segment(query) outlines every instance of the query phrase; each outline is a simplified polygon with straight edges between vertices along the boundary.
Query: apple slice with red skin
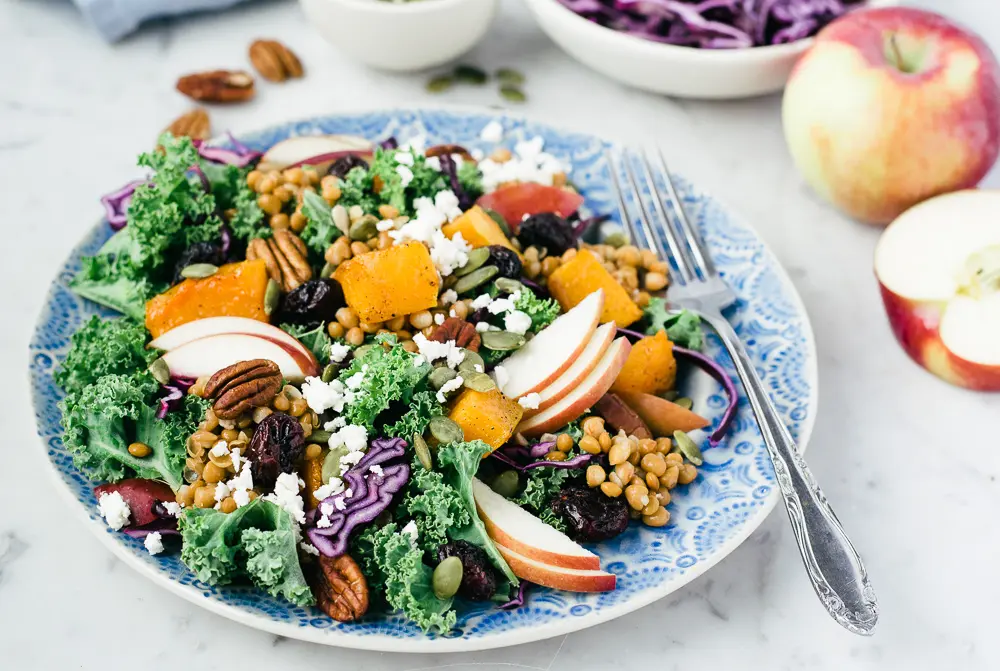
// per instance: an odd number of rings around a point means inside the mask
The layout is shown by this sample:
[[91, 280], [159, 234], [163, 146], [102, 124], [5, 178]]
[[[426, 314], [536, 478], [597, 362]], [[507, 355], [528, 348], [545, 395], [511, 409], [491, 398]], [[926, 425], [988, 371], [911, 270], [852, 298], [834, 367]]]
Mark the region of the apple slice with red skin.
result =
[[530, 393], [540, 392], [567, 370], [585, 349], [597, 327], [603, 309], [604, 295], [602, 290], [598, 290], [552, 322], [502, 363], [508, 379], [502, 390], [507, 397], [516, 399]]
[[600, 592], [613, 591], [616, 587], [616, 575], [599, 570], [570, 569], [551, 565], [525, 556], [496, 542], [496, 547], [515, 575], [524, 580], [551, 588], [574, 592]]
[[307, 164], [313, 165], [324, 171], [336, 159], [344, 156], [353, 155], [367, 157], [371, 155], [374, 148], [372, 143], [364, 138], [347, 135], [317, 135], [292, 137], [275, 144], [264, 153], [257, 167], [260, 171], [281, 170], [289, 167]]
[[129, 527], [141, 527], [161, 519], [153, 510], [156, 503], [174, 502], [176, 497], [171, 487], [160, 481], [138, 478], [130, 478], [114, 483], [105, 483], [94, 488], [94, 494], [98, 501], [103, 494], [118, 492], [127, 504], [130, 510]]
[[560, 428], [581, 415], [589, 408], [593, 407], [610, 388], [625, 362], [632, 347], [626, 338], [620, 337], [613, 342], [597, 365], [580, 385], [556, 403], [540, 413], [523, 420], [516, 430], [526, 437], [533, 437]]
[[167, 364], [171, 376], [195, 378], [213, 374], [221, 369], [241, 361], [257, 359], [268, 359], [276, 364], [285, 378], [293, 382], [302, 382], [305, 377], [318, 375], [318, 369], [295, 352], [291, 352], [280, 344], [269, 339], [249, 334], [220, 334], [194, 340], [165, 353], [161, 359]]
[[478, 479], [473, 478], [473, 493], [479, 515], [491, 539], [526, 557], [555, 567], [582, 570], [600, 570], [600, 557], [581, 546], [564, 534], [498, 494]]
[[[150, 342], [147, 347], [169, 351], [200, 338], [223, 334], [248, 334], [266, 338], [275, 342], [290, 350], [295, 350], [308, 359], [315, 360], [313, 353], [298, 340], [283, 330], [268, 323], [243, 317], [220, 316], [200, 319], [180, 325], [161, 335]], [[319, 367], [317, 362], [311, 367]]]
[[710, 425], [710, 421], [694, 412], [663, 398], [646, 393], [626, 392], [617, 392], [618, 396], [642, 419], [653, 433], [658, 436], [670, 436], [677, 430], [688, 432], [705, 428]]
[[896, 338], [911, 358], [934, 374], [956, 385], [977, 390], [1000, 391], [1000, 274], [1000, 191], [967, 190], [936, 197], [911, 208], [895, 220], [882, 235], [875, 252], [875, 269], [888, 319]]
[[563, 188], [528, 182], [503, 187], [480, 197], [476, 204], [494, 211], [501, 215], [516, 234], [523, 217], [535, 214], [553, 212], [563, 217], [568, 217], [577, 211], [584, 201], [583, 197], [576, 193]]
[[582, 382], [598, 363], [613, 341], [616, 334], [615, 324], [610, 322], [598, 327], [584, 349], [566, 370], [554, 381], [539, 392], [539, 406], [535, 409], [526, 409], [524, 414], [525, 418], [540, 412], [562, 399]]

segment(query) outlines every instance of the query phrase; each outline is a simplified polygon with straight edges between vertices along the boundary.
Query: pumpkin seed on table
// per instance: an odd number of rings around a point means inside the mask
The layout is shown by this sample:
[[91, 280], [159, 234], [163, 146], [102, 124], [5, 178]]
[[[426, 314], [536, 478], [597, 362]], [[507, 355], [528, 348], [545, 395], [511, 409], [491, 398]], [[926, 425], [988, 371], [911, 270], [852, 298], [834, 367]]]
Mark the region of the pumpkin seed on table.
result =
[[427, 470], [433, 470], [433, 461], [429, 446], [420, 434], [414, 434], [413, 441], [414, 450], [418, 459], [423, 467]]
[[453, 597], [457, 593], [463, 577], [463, 567], [461, 559], [457, 556], [452, 556], [445, 559], [436, 566], [432, 574], [432, 588], [435, 595], [440, 599], [448, 599]]
[[488, 392], [496, 388], [496, 383], [490, 376], [485, 373], [473, 371], [463, 375], [463, 385], [471, 390], [483, 393]]
[[690, 461], [694, 466], [701, 466], [703, 463], [703, 455], [696, 443], [684, 432], [680, 430], [675, 430], [673, 436], [680, 453]]
[[498, 266], [490, 265], [481, 267], [467, 275], [460, 278], [453, 287], [457, 294], [462, 294], [471, 291], [486, 283], [495, 277], [499, 272]]
[[496, 351], [507, 351], [519, 349], [526, 341], [525, 336], [507, 331], [485, 331], [480, 334], [483, 346]]
[[328, 443], [332, 433], [322, 429], [314, 429], [306, 439], [308, 443], [324, 444]]
[[490, 484], [491, 489], [496, 493], [506, 498], [510, 498], [516, 495], [519, 488], [519, 480], [517, 472], [513, 470], [507, 470], [497, 475]]
[[431, 371], [428, 377], [428, 382], [435, 390], [439, 390], [448, 382], [456, 378], [459, 374], [454, 370], [446, 367], [438, 367]]
[[278, 282], [273, 279], [269, 279], [266, 288], [264, 298], [264, 311], [267, 316], [271, 315], [277, 308], [280, 301], [281, 293], [281, 288]]
[[[463, 374], [468, 373], [482, 372], [485, 371], [485, 361], [477, 352], [473, 352], [469, 350], [464, 350], [465, 355], [458, 367], [458, 371]], [[477, 371], [477, 366], [479, 367]]]
[[489, 249], [486, 247], [478, 247], [469, 252], [467, 263], [454, 271], [453, 275], [457, 277], [461, 277], [469, 274], [481, 267], [489, 258]]
[[148, 369], [153, 378], [162, 385], [167, 385], [170, 381], [170, 373], [168, 365], [161, 357], [149, 363]]
[[451, 88], [455, 82], [454, 78], [448, 75], [442, 75], [430, 79], [425, 86], [426, 90], [433, 93], [443, 92]]
[[197, 263], [186, 266], [180, 271], [180, 275], [185, 278], [192, 279], [200, 279], [209, 277], [217, 273], [219, 269], [216, 265], [205, 263]]
[[522, 90], [514, 86], [508, 85], [501, 86], [500, 91], [501, 96], [512, 102], [525, 102], [527, 98], [526, 97]]
[[464, 440], [464, 433], [461, 427], [455, 421], [443, 416], [438, 416], [431, 419], [428, 426], [431, 435], [442, 444], [461, 442]]
[[477, 85], [485, 84], [488, 79], [488, 74], [483, 70], [475, 66], [464, 64], [459, 64], [454, 70], [452, 76], [458, 82]]
[[349, 233], [350, 239], [354, 241], [366, 241], [378, 235], [377, 225], [378, 219], [371, 215], [365, 215], [350, 226]]
[[496, 71], [495, 77], [503, 84], [516, 85], [524, 83], [525, 77], [521, 72], [512, 68], [501, 68]]
[[688, 397], [680, 397], [673, 401], [675, 404], [687, 410], [691, 410], [693, 406], [693, 400]]

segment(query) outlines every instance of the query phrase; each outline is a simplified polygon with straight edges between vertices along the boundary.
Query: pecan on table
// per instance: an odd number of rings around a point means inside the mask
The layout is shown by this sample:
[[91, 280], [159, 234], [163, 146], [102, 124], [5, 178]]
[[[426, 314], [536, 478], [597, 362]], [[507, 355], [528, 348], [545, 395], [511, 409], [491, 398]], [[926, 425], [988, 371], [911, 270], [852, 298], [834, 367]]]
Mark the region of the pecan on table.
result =
[[296, 55], [282, 43], [274, 40], [264, 40], [260, 39], [253, 42], [249, 48], [249, 57], [252, 64], [261, 76], [272, 82], [281, 82], [291, 78], [298, 78], [303, 76], [303, 69], [300, 61]]
[[213, 410], [219, 419], [234, 419], [256, 407], [267, 407], [282, 388], [283, 377], [277, 364], [267, 359], [256, 359], [236, 363], [217, 372], [211, 377], [205, 387], [204, 397], [214, 399]]
[[366, 579], [357, 563], [347, 554], [336, 557], [318, 556], [315, 567], [309, 574], [309, 581], [319, 608], [332, 618], [341, 622], [348, 622], [360, 618], [367, 611], [369, 604], [369, 591]]
[[307, 259], [307, 248], [304, 242], [294, 233], [288, 230], [276, 230], [270, 239], [257, 238], [251, 241], [247, 249], [246, 260], [264, 259], [270, 278], [279, 283], [285, 292], [291, 291], [312, 278], [312, 270]]
[[210, 122], [208, 114], [204, 109], [199, 107], [192, 110], [175, 119], [163, 132], [169, 132], [175, 137], [189, 137], [193, 139], [206, 140], [210, 138], [211, 130]]
[[481, 336], [473, 324], [460, 318], [450, 317], [436, 327], [430, 336], [430, 340], [443, 343], [454, 341], [457, 347], [461, 347], [473, 352], [478, 352], [481, 344]]
[[195, 100], [213, 103], [228, 103], [243, 102], [253, 98], [255, 93], [253, 76], [243, 71], [216, 70], [187, 75], [180, 78], [176, 84], [176, 89], [183, 94]]

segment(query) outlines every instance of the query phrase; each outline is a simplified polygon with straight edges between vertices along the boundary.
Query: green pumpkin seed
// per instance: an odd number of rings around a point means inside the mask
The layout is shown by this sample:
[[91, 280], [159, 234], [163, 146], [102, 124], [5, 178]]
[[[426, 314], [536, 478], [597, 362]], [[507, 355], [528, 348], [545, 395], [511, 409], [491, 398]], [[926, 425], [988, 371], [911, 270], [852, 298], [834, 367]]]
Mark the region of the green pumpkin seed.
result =
[[[459, 365], [457, 370], [464, 375], [465, 373], [484, 372], [485, 370], [485, 363], [483, 358], [476, 352], [465, 350], [465, 357]], [[479, 367], [477, 371], [477, 366]]]
[[455, 421], [443, 416], [438, 416], [431, 419], [428, 427], [432, 436], [442, 444], [461, 442], [464, 440], [464, 433], [461, 427]]
[[349, 236], [352, 241], [366, 241], [378, 235], [377, 225], [378, 219], [372, 215], [365, 215], [353, 223], [352, 223], [349, 229]]
[[216, 265], [205, 263], [197, 263], [186, 266], [180, 271], [180, 275], [185, 278], [194, 279], [200, 279], [209, 277], [217, 273], [219, 269]]
[[469, 274], [481, 267], [488, 260], [490, 255], [488, 247], [478, 247], [469, 252], [467, 263], [454, 271], [454, 276], [461, 277]]
[[413, 439], [413, 444], [416, 455], [422, 466], [427, 470], [433, 470], [433, 462], [431, 452], [429, 446], [420, 434], [414, 434]]
[[463, 374], [463, 385], [467, 388], [483, 393], [490, 391], [496, 388], [496, 384], [490, 376], [485, 373], [483, 373], [473, 371]]
[[278, 307], [281, 295], [281, 289], [280, 284], [273, 279], [269, 279], [266, 288], [264, 298], [264, 311], [266, 315], [271, 315]]
[[507, 331], [487, 331], [480, 334], [483, 346], [489, 349], [497, 351], [509, 351], [518, 349], [523, 346], [526, 341], [525, 336]]
[[519, 478], [517, 472], [513, 470], [507, 470], [497, 475], [491, 483], [490, 487], [496, 493], [506, 498], [510, 498], [515, 497], [519, 489]]
[[511, 68], [501, 68], [497, 70], [496, 75], [501, 84], [514, 85], [519, 85], [525, 82], [525, 77], [521, 72]]
[[439, 390], [448, 382], [456, 378], [458, 374], [456, 371], [446, 367], [438, 367], [433, 370], [428, 377], [428, 382], [435, 390]]
[[459, 82], [476, 85], [483, 85], [488, 79], [488, 74], [483, 70], [475, 66], [464, 64], [460, 64], [455, 69], [453, 73], [454, 79]]
[[481, 267], [467, 275], [460, 278], [453, 287], [457, 294], [463, 294], [473, 290], [489, 281], [499, 273], [498, 267], [490, 265]]
[[332, 477], [341, 477], [340, 459], [348, 453], [347, 447], [342, 445], [331, 449], [325, 458], [321, 468], [321, 476], [323, 483], [328, 483]]
[[168, 365], [161, 357], [149, 363], [148, 370], [155, 380], [161, 384], [165, 385], [170, 382], [170, 373]]
[[677, 405], [687, 410], [691, 410], [693, 406], [693, 400], [688, 397], [679, 397], [673, 402]]
[[308, 443], [323, 444], [327, 444], [332, 434], [330, 431], [319, 429], [314, 429], [310, 435], [306, 439]]
[[365, 344], [358, 347], [354, 352], [354, 359], [360, 359], [364, 358], [369, 351], [374, 347], [374, 344]]
[[430, 79], [425, 86], [427, 91], [433, 93], [439, 93], [447, 90], [451, 88], [456, 81], [449, 75], [442, 75]]
[[675, 390], [670, 390], [663, 393], [662, 396], [665, 399], [671, 401], [676, 401], [680, 396], [679, 392]]
[[525, 287], [522, 283], [515, 279], [504, 277], [498, 277], [494, 283], [497, 289], [508, 294], [512, 294], [520, 291], [524, 291]]
[[452, 598], [457, 593], [463, 577], [463, 565], [461, 559], [457, 556], [451, 556], [440, 562], [434, 570], [432, 576], [432, 588], [436, 597], [443, 600]]
[[321, 374], [321, 378], [322, 382], [327, 383], [331, 382], [336, 376], [339, 370], [339, 366], [335, 363], [331, 363], [325, 366]]
[[324, 278], [328, 278], [332, 276], [333, 272], [336, 270], [337, 266], [328, 262], [325, 263], [320, 272], [320, 277]]
[[629, 240], [625, 233], [620, 231], [616, 231], [606, 236], [603, 243], [613, 247], [618, 248], [628, 244]]
[[486, 214], [490, 216], [502, 231], [506, 237], [510, 238], [512, 236], [512, 232], [507, 222], [504, 217], [494, 210], [487, 208], [483, 208]]
[[505, 85], [500, 88], [500, 95], [511, 102], [525, 102], [527, 98], [521, 89], [512, 85]]
[[695, 442], [685, 432], [678, 430], [674, 430], [673, 436], [680, 453], [690, 461], [694, 466], [701, 466], [703, 463], [703, 456], [701, 451]]

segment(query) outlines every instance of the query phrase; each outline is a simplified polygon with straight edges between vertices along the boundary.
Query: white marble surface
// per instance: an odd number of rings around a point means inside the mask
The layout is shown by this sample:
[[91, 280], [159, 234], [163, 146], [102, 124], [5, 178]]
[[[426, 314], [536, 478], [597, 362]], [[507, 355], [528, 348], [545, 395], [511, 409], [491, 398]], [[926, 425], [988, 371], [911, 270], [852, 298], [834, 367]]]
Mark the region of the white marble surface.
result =
[[[367, 71], [342, 58], [311, 31], [293, 2], [261, 2], [225, 14], [155, 25], [113, 48], [100, 42], [65, 1], [0, 0], [0, 179], [4, 216], [1, 369], [5, 374], [0, 510], [0, 669], [228, 668], [233, 669], [532, 669], [649, 668], [678, 669], [1000, 669], [997, 502], [1000, 453], [995, 435], [1000, 397], [963, 392], [940, 383], [906, 360], [886, 327], [870, 266], [877, 232], [845, 220], [812, 198], [791, 165], [781, 137], [778, 96], [726, 104], [675, 101], [624, 89], [577, 66], [538, 31], [520, 3], [508, 0], [489, 38], [467, 59], [491, 67], [510, 65], [529, 73], [527, 115], [619, 139], [659, 140], [682, 169], [747, 215], [787, 266], [812, 316], [818, 340], [822, 401], [808, 460], [867, 561], [881, 602], [882, 620], [874, 638], [860, 639], [840, 629], [823, 613], [806, 580], [783, 513], [778, 511], [740, 548], [707, 575], [667, 599], [594, 630], [515, 648], [473, 654], [410, 656], [331, 649], [262, 634], [208, 613], [147, 582], [112, 557], [63, 507], [44, 471], [24, 384], [27, 342], [49, 279], [78, 236], [99, 216], [98, 195], [134, 176], [133, 159], [188, 103], [172, 90], [176, 75], [209, 66], [241, 66], [248, 41], [257, 36], [278, 37], [294, 47], [306, 63], [308, 78], [285, 86], [266, 85], [254, 103], [213, 112], [217, 129], [248, 130], [285, 119], [352, 108], [439, 102], [496, 104], [493, 91], [459, 90], [440, 98], [423, 93], [424, 76], [393, 76]], [[988, 0], [922, 0], [975, 25], [1000, 51], [1000, 10]]]

